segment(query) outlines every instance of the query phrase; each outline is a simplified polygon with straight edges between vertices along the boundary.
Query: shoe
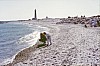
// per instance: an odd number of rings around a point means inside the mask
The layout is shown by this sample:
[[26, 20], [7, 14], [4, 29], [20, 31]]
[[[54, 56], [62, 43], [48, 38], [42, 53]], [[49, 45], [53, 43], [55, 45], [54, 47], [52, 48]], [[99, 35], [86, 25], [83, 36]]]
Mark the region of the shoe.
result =
[[52, 45], [52, 44], [53, 43], [49, 44]]
[[45, 45], [48, 46], [48, 44]]

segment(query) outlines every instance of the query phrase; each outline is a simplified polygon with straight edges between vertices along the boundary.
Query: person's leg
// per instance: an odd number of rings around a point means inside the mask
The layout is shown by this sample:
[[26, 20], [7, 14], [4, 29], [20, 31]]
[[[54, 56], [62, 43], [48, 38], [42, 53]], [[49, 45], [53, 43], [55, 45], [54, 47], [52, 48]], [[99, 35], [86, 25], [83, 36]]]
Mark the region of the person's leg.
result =
[[49, 39], [50, 45], [52, 44], [51, 40], [51, 36]]
[[47, 39], [47, 45], [49, 45], [49, 39]]

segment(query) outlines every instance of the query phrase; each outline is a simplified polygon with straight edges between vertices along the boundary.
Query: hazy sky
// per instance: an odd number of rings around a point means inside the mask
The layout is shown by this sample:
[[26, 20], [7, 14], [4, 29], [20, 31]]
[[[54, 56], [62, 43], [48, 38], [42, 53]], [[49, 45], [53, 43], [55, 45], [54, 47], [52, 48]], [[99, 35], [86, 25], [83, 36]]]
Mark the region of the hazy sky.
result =
[[90, 16], [100, 14], [99, 12], [100, 8], [99, 2], [100, 0], [0, 0], [0, 20], [9, 20], [24, 19], [28, 19], [34, 17], [34, 9], [37, 9], [37, 17], [40, 18], [45, 18], [47, 16], [53, 18], [51, 17], [55, 18], [71, 16], [75, 16], [79, 15], [77, 16], [83, 15]]

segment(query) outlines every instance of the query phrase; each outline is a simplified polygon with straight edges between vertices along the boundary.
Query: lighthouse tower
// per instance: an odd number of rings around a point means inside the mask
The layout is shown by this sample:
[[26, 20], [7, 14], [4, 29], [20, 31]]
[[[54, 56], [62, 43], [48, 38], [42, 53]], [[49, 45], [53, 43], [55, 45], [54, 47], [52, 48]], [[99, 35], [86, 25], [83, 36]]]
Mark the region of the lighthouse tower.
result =
[[35, 13], [34, 18], [37, 19], [36, 9], [35, 8]]
[[31, 19], [33, 20], [37, 20], [36, 8], [34, 11], [34, 18]]

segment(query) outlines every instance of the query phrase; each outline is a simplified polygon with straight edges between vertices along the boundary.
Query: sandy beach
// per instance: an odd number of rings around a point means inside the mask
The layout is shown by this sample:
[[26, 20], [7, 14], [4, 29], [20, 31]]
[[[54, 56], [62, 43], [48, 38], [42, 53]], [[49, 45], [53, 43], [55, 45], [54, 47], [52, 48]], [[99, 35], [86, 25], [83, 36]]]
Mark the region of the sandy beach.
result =
[[[100, 28], [98, 27], [94, 28], [94, 27], [85, 28], [83, 25], [79, 24], [54, 24], [57, 22], [35, 22], [35, 24], [37, 24], [41, 26], [47, 27], [51, 30], [48, 30], [51, 36], [52, 40], [52, 45], [46, 47], [40, 48], [36, 48], [36, 47], [38, 43], [37, 41], [37, 44], [29, 48], [27, 48], [16, 55], [16, 56], [12, 63], [11, 63], [7, 65], [4, 66], [92, 66], [90, 65], [95, 66], [100, 66]], [[31, 21], [30, 24], [33, 24]]]

